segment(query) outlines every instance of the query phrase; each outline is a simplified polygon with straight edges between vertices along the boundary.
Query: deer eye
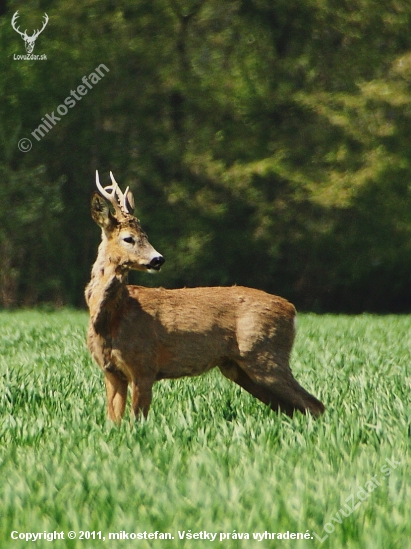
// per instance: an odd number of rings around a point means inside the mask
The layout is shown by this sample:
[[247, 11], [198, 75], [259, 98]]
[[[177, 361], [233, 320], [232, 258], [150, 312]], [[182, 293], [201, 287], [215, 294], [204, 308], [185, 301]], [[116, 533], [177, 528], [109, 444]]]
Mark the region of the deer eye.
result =
[[124, 236], [123, 241], [127, 243], [134, 244], [134, 238], [130, 236], [131, 237], [125, 237]]

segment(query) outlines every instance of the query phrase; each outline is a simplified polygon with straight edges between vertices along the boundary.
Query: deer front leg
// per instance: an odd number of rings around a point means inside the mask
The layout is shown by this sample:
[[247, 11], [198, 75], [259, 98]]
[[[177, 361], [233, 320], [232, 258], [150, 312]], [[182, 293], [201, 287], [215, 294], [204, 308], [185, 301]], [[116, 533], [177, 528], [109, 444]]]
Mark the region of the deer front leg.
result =
[[123, 378], [109, 371], [105, 371], [105, 381], [107, 398], [108, 416], [113, 422], [120, 423], [124, 415], [126, 404], [128, 383], [126, 377]]
[[140, 412], [142, 412], [145, 418], [147, 417], [151, 402], [152, 398], [152, 391], [153, 381], [150, 379], [139, 379], [137, 380], [133, 380], [132, 385], [132, 410], [136, 419], [139, 417]]

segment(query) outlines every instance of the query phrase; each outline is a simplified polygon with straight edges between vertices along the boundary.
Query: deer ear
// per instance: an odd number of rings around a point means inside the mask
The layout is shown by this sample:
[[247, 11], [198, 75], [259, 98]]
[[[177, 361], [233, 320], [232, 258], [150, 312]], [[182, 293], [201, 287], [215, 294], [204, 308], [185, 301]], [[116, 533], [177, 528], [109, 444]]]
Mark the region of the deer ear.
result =
[[113, 228], [116, 222], [110, 210], [108, 203], [96, 192], [92, 194], [91, 205], [91, 212], [92, 218], [101, 228], [105, 230], [109, 230]]
[[130, 214], [133, 214], [135, 206], [135, 203], [133, 195], [131, 191], [129, 189], [126, 194], [126, 205], [127, 209]]

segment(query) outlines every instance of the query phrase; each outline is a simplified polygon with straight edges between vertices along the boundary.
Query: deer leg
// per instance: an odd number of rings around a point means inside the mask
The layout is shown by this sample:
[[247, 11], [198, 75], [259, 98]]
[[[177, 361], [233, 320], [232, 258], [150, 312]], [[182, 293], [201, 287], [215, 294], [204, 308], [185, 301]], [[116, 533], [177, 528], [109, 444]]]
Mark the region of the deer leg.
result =
[[128, 383], [126, 378], [121, 377], [109, 371], [105, 371], [105, 380], [108, 412], [109, 419], [117, 423], [120, 423], [125, 411], [127, 396]]
[[255, 381], [268, 390], [278, 398], [280, 402], [280, 408], [284, 407], [286, 413], [292, 416], [292, 413], [288, 413], [287, 409], [298, 410], [304, 414], [310, 412], [315, 418], [324, 413], [325, 408], [322, 402], [321, 402], [302, 387], [295, 379], [288, 365], [281, 365], [274, 364], [273, 373], [265, 375], [255, 375]]
[[278, 409], [290, 416], [293, 416], [294, 408], [279, 398], [268, 389], [263, 386], [258, 384], [249, 377], [246, 372], [239, 367], [238, 364], [233, 361], [228, 361], [219, 367], [224, 376], [237, 384], [263, 403], [269, 406], [272, 410], [277, 411]]
[[275, 411], [280, 411], [292, 417], [295, 411], [298, 410], [305, 414], [307, 410], [316, 416], [320, 415], [324, 410], [323, 404], [305, 390], [295, 381], [290, 371], [288, 383], [284, 384], [284, 388], [276, 387], [274, 383], [258, 382], [254, 380], [235, 362], [231, 360], [227, 360], [220, 368], [223, 374], [229, 379], [233, 381]]
[[141, 411], [146, 419], [149, 409], [151, 404], [152, 396], [152, 390], [153, 382], [150, 378], [146, 380], [142, 379], [137, 380], [139, 381], [133, 380], [132, 385], [132, 410], [136, 419], [139, 417]]

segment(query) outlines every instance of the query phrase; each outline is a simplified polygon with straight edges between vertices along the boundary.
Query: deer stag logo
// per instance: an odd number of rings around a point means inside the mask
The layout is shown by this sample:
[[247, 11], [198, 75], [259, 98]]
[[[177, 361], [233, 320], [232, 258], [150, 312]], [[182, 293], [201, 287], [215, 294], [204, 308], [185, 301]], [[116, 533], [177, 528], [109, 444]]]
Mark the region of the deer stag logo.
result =
[[11, 24], [14, 30], [21, 35], [25, 43], [25, 47], [28, 54], [32, 53], [35, 45], [36, 40], [40, 34], [45, 28], [47, 24], [49, 19], [46, 13], [44, 15], [44, 20], [42, 28], [39, 30], [35, 30], [31, 36], [27, 36], [27, 28], [24, 32], [20, 32], [19, 27], [16, 27], [16, 22], [18, 17], [18, 12], [17, 10], [13, 16]]

